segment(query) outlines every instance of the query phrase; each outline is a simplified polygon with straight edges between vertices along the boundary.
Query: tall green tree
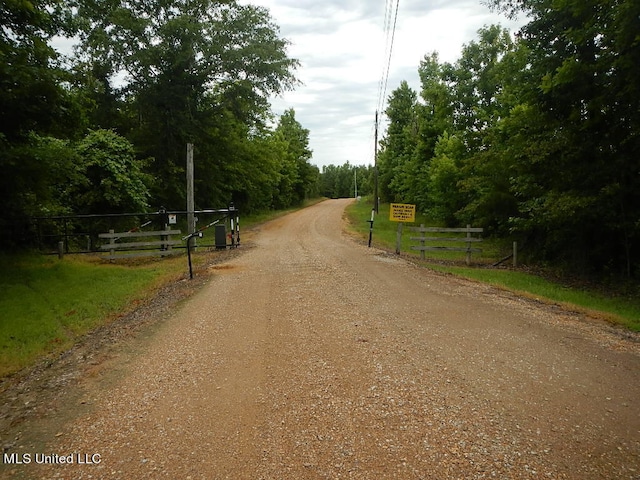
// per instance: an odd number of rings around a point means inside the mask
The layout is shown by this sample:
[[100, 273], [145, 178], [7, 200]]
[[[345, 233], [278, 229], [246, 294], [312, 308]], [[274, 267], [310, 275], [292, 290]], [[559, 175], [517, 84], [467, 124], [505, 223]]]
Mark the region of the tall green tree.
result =
[[[421, 80], [420, 101], [416, 106], [417, 132], [414, 149], [411, 160], [412, 168], [410, 195], [407, 200], [416, 204], [419, 210], [428, 211], [449, 223], [451, 222], [455, 212], [444, 212], [444, 206], [458, 205], [458, 200], [439, 203], [438, 189], [448, 183], [436, 179], [444, 170], [437, 168], [440, 164], [432, 167], [431, 163], [437, 156], [438, 144], [443, 137], [448, 137], [450, 132], [455, 133], [456, 94], [455, 89], [455, 70], [453, 65], [440, 62], [436, 51], [421, 60], [418, 72]], [[450, 198], [459, 198], [457, 183], [448, 185]], [[450, 151], [447, 161], [455, 164], [457, 169], [461, 159], [452, 157]]]
[[280, 158], [280, 180], [277, 186], [277, 194], [274, 199], [274, 207], [279, 208], [285, 208], [299, 203], [317, 193], [319, 178], [319, 169], [309, 163], [313, 153], [309, 148], [309, 130], [305, 129], [296, 119], [294, 109], [288, 109], [280, 117], [275, 134], [284, 146], [284, 154]]
[[[521, 151], [516, 174], [516, 193], [520, 195], [520, 212], [514, 220], [514, 226], [535, 241], [547, 259], [563, 258], [587, 271], [624, 272], [628, 275], [638, 274], [640, 258], [632, 246], [640, 242], [640, 179], [638, 175], [640, 168], [640, 87], [637, 81], [637, 66], [640, 59], [640, 5], [635, 0], [535, 1], [531, 0], [505, 1], [496, 0], [490, 3], [513, 12], [524, 11], [531, 20], [522, 30], [522, 38], [529, 51], [528, 66], [530, 82], [522, 86], [521, 99], [527, 104], [509, 124], [512, 134], [511, 145]], [[543, 144], [534, 144], [534, 138], [543, 138]]]
[[473, 223], [494, 231], [498, 230], [502, 233], [508, 233], [508, 219], [517, 212], [516, 199], [511, 189], [512, 159], [499, 148], [504, 139], [500, 135], [501, 121], [509, 116], [512, 109], [519, 103], [513, 91], [513, 83], [522, 78], [521, 72], [526, 69], [527, 60], [519, 43], [513, 40], [508, 30], [495, 25], [478, 30], [478, 39], [464, 46], [455, 70], [457, 107], [456, 112], [456, 131], [466, 147], [465, 157], [458, 159], [463, 174], [457, 189], [465, 198], [464, 206], [455, 214], [461, 223]]
[[74, 25], [70, 18], [71, 12], [64, 2], [53, 0], [1, 2], [0, 8], [0, 134], [4, 142], [20, 141], [31, 132], [52, 133], [64, 127], [63, 119], [66, 105], [65, 91], [61, 86], [65, 78], [65, 73], [60, 63], [59, 55], [48, 43], [55, 35], [71, 34]]
[[383, 201], [399, 201], [408, 198], [411, 194], [415, 173], [411, 162], [416, 142], [417, 126], [416, 113], [417, 93], [411, 89], [406, 81], [402, 81], [399, 87], [391, 93], [385, 113], [389, 122], [386, 134], [380, 143], [381, 148], [378, 157], [379, 183], [379, 194]]
[[501, 118], [508, 115], [511, 105], [501, 93], [512, 81], [514, 76], [523, 65], [516, 65], [516, 70], [510, 69], [506, 57], [516, 51], [516, 46], [511, 37], [509, 31], [497, 25], [492, 25], [478, 30], [478, 39], [463, 46], [460, 59], [456, 63], [450, 79], [455, 83], [454, 104], [454, 129], [464, 135], [469, 150], [475, 150], [486, 146], [485, 132]]
[[[79, 0], [79, 15], [85, 22], [81, 47], [88, 61], [109, 67], [112, 75], [118, 74], [125, 77], [124, 95], [132, 106], [138, 123], [131, 135], [132, 141], [144, 154], [155, 158], [153, 173], [160, 179], [153, 193], [157, 201], [179, 209], [184, 203], [184, 152], [186, 143], [206, 146], [207, 156], [204, 161], [216, 154], [210, 147], [220, 143], [219, 131], [229, 116], [243, 124], [255, 125], [266, 121], [268, 113], [268, 97], [293, 87], [296, 82], [293, 72], [298, 63], [286, 55], [287, 41], [278, 37], [278, 29], [264, 8], [230, 2], [207, 0], [153, 0], [142, 2]], [[232, 159], [220, 158], [228, 152], [228, 148], [220, 148], [214, 161], [229, 164]], [[227, 182], [223, 170], [214, 181]]]
[[454, 132], [455, 93], [453, 89], [454, 85], [454, 67], [448, 63], [440, 63], [438, 52], [434, 52], [422, 58], [418, 70], [421, 83], [420, 102], [417, 109], [418, 123], [418, 137], [415, 154], [419, 162], [426, 163], [434, 156], [436, 144], [441, 135], [445, 132]]

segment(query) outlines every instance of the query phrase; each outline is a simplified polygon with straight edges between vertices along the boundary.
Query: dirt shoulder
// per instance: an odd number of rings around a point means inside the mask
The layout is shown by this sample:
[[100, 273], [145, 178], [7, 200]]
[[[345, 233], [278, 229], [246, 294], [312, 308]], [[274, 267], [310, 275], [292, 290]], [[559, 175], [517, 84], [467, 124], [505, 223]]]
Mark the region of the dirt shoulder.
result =
[[[20, 425], [21, 434], [5, 441], [5, 450], [19, 458], [50, 454], [51, 464], [0, 465], [1, 478], [293, 478], [466, 478], [640, 479], [640, 418], [636, 409], [640, 391], [640, 348], [636, 338], [595, 321], [486, 286], [421, 269], [403, 259], [363, 246], [342, 234], [343, 199], [325, 202], [266, 224], [255, 238], [255, 248], [211, 267], [201, 286], [185, 286], [185, 300], [148, 313], [150, 325], [118, 338], [108, 349], [98, 344], [83, 353], [69, 353], [82, 368], [61, 369], [58, 375], [36, 379], [19, 400], [40, 403]], [[72, 464], [60, 463], [60, 457], [73, 459]]]

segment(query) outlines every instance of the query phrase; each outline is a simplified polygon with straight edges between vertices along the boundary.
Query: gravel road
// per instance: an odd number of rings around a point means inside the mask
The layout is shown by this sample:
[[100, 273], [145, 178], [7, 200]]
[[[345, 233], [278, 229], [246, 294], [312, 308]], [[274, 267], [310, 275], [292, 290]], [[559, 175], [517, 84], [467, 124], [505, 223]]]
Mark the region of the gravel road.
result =
[[[80, 395], [68, 406], [70, 419], [37, 452], [26, 446], [12, 451], [32, 456], [30, 465], [11, 465], [8, 478], [103, 479], [573, 479], [640, 479], [640, 349], [637, 336], [624, 334], [598, 321], [485, 286], [425, 270], [393, 255], [363, 246], [342, 233], [343, 211], [349, 200], [329, 200], [262, 226], [245, 253], [215, 267], [210, 281], [171, 315], [141, 337], [126, 345], [84, 384]], [[57, 463], [38, 466], [45, 457]]]

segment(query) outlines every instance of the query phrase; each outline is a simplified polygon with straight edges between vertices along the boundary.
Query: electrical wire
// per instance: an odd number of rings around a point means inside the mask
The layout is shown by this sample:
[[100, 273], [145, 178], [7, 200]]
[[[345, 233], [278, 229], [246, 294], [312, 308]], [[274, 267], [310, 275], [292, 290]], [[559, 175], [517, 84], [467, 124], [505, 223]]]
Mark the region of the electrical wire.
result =
[[[386, 94], [393, 51], [399, 6], [399, 0], [396, 0], [395, 7], [395, 13], [393, 10], [393, 0], [387, 0], [385, 10], [384, 31], [386, 36], [385, 39], [385, 54], [383, 60], [383, 66], [381, 78], [379, 83], [379, 87], [376, 111], [382, 113], [384, 109], [386, 101]], [[391, 27], [391, 20], [393, 16], [393, 23]]]
[[386, 0], [383, 28], [383, 32], [385, 36], [385, 48], [382, 63], [382, 70], [380, 79], [378, 85], [378, 92], [376, 106], [376, 120], [372, 124], [370, 135], [371, 140], [370, 144], [371, 146], [370, 155], [375, 158], [377, 147], [373, 141], [375, 134], [379, 124], [379, 119], [383, 117], [386, 100], [386, 94], [393, 51], [399, 6], [399, 0], [395, 1], [395, 13], [393, 7], [393, 0]]

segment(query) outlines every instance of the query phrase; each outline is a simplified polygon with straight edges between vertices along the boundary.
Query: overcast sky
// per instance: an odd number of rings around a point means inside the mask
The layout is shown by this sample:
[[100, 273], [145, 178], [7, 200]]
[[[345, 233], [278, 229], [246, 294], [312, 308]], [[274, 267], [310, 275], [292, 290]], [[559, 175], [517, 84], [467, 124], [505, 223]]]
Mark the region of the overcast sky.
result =
[[[389, 41], [385, 29], [386, 0], [245, 0], [249, 3], [268, 8], [283, 37], [290, 40], [289, 55], [302, 63], [296, 75], [304, 83], [294, 91], [272, 100], [273, 112], [279, 116], [285, 109], [294, 108], [297, 120], [310, 132], [310, 147], [313, 151], [312, 163], [320, 167], [330, 164], [341, 165], [347, 161], [353, 164], [374, 164], [374, 122], [383, 71], [387, 63]], [[500, 24], [514, 32], [522, 25], [522, 21], [511, 21], [499, 13], [493, 12], [479, 0], [400, 0], [387, 88], [386, 97], [405, 79], [414, 90], [419, 92], [420, 88], [417, 70], [421, 59], [427, 54], [437, 50], [441, 61], [454, 62], [459, 56], [463, 45], [477, 38], [477, 31], [485, 25]], [[396, 0], [391, 0], [391, 9], [395, 15]]]

